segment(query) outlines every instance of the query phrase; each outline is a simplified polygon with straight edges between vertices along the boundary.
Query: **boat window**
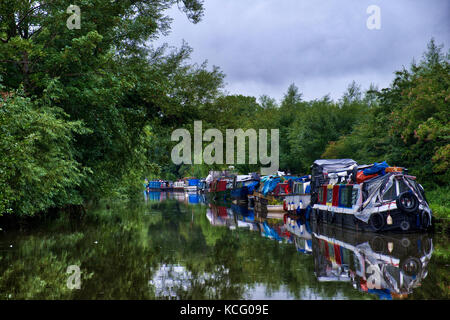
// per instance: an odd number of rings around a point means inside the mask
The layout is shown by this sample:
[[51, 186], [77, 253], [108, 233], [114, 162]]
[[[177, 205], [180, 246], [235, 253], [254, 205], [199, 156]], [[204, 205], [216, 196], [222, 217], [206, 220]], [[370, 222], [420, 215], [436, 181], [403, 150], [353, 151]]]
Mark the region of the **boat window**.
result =
[[383, 194], [383, 200], [386, 201], [394, 200], [396, 197], [396, 187], [394, 182], [389, 189]]
[[296, 183], [295, 186], [296, 189], [295, 192], [296, 193], [302, 194], [305, 193], [306, 189], [306, 185], [303, 183]]
[[352, 202], [353, 186], [342, 186], [340, 192], [339, 202], [339, 206], [349, 208], [353, 207], [352, 206]]
[[358, 197], [358, 193], [359, 189], [357, 188], [353, 188], [352, 191], [352, 206], [356, 205], [357, 203]]

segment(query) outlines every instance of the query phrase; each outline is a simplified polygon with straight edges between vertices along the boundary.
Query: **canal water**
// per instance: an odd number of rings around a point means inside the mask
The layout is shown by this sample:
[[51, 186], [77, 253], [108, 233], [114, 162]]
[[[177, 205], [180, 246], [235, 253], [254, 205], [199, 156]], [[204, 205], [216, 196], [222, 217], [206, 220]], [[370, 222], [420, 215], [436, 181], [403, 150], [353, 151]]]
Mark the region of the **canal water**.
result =
[[32, 227], [24, 227], [20, 230], [0, 230], [0, 299], [345, 299], [449, 299], [449, 249], [446, 234], [383, 234], [354, 233], [324, 225], [313, 225], [294, 216], [272, 213], [260, 214], [246, 207], [227, 203], [208, 203], [203, 196], [194, 194], [152, 192], [133, 202], [106, 202], [88, 210], [87, 215], [81, 219], [68, 217], [64, 215]]

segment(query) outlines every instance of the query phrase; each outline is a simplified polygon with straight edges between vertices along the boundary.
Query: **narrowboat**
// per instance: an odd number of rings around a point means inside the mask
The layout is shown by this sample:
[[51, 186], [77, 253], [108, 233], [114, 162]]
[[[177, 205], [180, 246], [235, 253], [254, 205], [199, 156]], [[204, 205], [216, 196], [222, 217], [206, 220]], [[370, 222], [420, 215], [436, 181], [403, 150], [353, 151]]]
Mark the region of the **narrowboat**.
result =
[[433, 252], [433, 245], [431, 237], [426, 233], [412, 233], [402, 234], [396, 233], [382, 234], [370, 232], [358, 232], [341, 228], [332, 225], [312, 223], [312, 249], [316, 277], [320, 282], [339, 281], [352, 283], [354, 288], [360, 291], [376, 295], [381, 299], [405, 298], [412, 292], [414, 288], [419, 287], [427, 275], [427, 268]]
[[254, 189], [258, 187], [259, 183], [259, 176], [256, 174], [250, 174], [248, 175], [238, 175], [234, 177], [233, 184], [231, 192], [231, 199], [236, 202], [248, 202], [248, 194], [253, 194]]
[[172, 191], [172, 186], [170, 182], [163, 180], [155, 180], [151, 181], [148, 181], [147, 186], [147, 191]]
[[255, 210], [261, 212], [276, 212], [283, 213], [284, 209], [283, 202], [285, 197], [289, 192], [289, 185], [282, 176], [266, 176], [261, 178], [260, 183], [258, 190], [253, 193], [254, 203]]
[[205, 194], [207, 198], [213, 201], [228, 201], [231, 196], [231, 191], [233, 184], [233, 176], [230, 172], [226, 171], [210, 171], [208, 175], [205, 179], [205, 183], [206, 185], [205, 190]]
[[184, 181], [185, 181], [184, 190], [186, 192], [197, 192], [197, 187], [199, 180], [199, 179], [191, 177], [192, 178], [185, 178]]
[[288, 181], [289, 187], [289, 193], [285, 197], [283, 203], [283, 210], [290, 212], [295, 212], [299, 214], [303, 213], [310, 205], [310, 201], [311, 197], [310, 192], [310, 180], [311, 176], [304, 176], [300, 177], [289, 177]]
[[173, 183], [169, 181], [162, 181], [161, 184], [161, 188], [160, 186], [161, 191], [169, 192], [173, 191]]
[[407, 168], [389, 167], [386, 162], [360, 166], [351, 159], [321, 159], [314, 162], [312, 166], [311, 191], [311, 201], [312, 211], [311, 218], [316, 221], [356, 230], [377, 232], [392, 231], [405, 232], [430, 229], [432, 221], [432, 212], [425, 197], [423, 187], [416, 181], [416, 177], [407, 174]]
[[231, 191], [233, 183], [233, 179], [229, 177], [223, 177], [215, 179], [211, 182], [210, 188], [210, 192], [213, 200], [218, 201], [226, 201], [230, 200], [231, 196]]
[[185, 185], [185, 181], [183, 180], [178, 180], [173, 183], [173, 191], [178, 192], [183, 192], [184, 190]]
[[152, 181], [149, 181], [147, 187], [147, 191], [161, 191], [162, 181], [156, 180]]

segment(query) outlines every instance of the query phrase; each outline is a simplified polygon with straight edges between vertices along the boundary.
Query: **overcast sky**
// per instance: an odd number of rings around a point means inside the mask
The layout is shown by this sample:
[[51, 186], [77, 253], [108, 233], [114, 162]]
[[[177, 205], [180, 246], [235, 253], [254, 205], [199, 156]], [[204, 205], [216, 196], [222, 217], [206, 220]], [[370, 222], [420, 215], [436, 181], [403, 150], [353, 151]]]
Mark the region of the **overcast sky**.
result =
[[[256, 96], [266, 94], [280, 101], [290, 83], [295, 83], [303, 94], [305, 100], [320, 98], [329, 93], [333, 99], [339, 99], [351, 81], [355, 80], [365, 90], [372, 82], [380, 88], [388, 86], [393, 79], [393, 72], [409, 65], [413, 58], [420, 59], [430, 39], [434, 37], [438, 44], [444, 44], [444, 50], [449, 50], [450, 30], [450, 0], [248, 0], [204, 0], [205, 13], [202, 21], [197, 24], [190, 23], [184, 14], [175, 7], [167, 13], [174, 19], [170, 34], [156, 43], [166, 42], [171, 46], [181, 47], [183, 39], [193, 48], [192, 61], [199, 64], [208, 59], [208, 66], [218, 65], [225, 74], [226, 89], [229, 93]], [[380, 8], [381, 25], [379, 30], [368, 30], [366, 23], [370, 15], [366, 11], [370, 5], [376, 5]]]

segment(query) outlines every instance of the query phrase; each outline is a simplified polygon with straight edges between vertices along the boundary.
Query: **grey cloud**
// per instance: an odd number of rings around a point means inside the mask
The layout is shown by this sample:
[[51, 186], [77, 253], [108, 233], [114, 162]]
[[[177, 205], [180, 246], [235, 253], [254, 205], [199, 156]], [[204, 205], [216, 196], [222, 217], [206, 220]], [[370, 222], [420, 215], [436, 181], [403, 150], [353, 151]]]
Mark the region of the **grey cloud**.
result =
[[[353, 79], [367, 87], [371, 82], [383, 87], [389, 85], [394, 71], [410, 63], [413, 58], [419, 59], [432, 36], [448, 50], [450, 2], [443, 0], [426, 1], [348, 0], [335, 1], [331, 0], [314, 1], [304, 0], [207, 0], [205, 4], [205, 15], [203, 21], [196, 25], [190, 24], [183, 15], [175, 10], [168, 12], [174, 19], [171, 35], [159, 40], [179, 47], [183, 38], [194, 49], [192, 60], [199, 63], [207, 59], [210, 64], [218, 65], [226, 73], [229, 92], [258, 96], [266, 93], [280, 100], [290, 82], [295, 82], [308, 100], [318, 98], [328, 93], [337, 100]], [[375, 4], [381, 7], [381, 30], [370, 30], [366, 28], [367, 6]]]

